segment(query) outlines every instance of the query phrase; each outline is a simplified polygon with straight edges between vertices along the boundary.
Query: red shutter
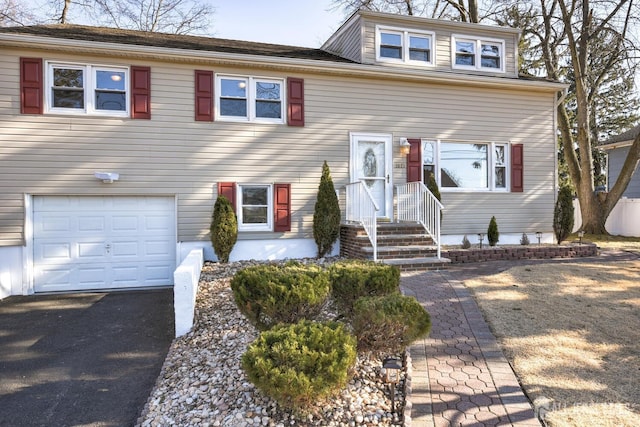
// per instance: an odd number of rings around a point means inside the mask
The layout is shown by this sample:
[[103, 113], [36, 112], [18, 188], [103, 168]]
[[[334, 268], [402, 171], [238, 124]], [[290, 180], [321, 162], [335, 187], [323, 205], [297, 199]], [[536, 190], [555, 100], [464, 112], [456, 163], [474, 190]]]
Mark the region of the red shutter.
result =
[[288, 126], [304, 126], [304, 80], [297, 78], [287, 78], [288, 88], [288, 104], [287, 108], [288, 114]]
[[41, 58], [20, 58], [20, 78], [21, 114], [43, 114], [43, 62]]
[[522, 144], [511, 144], [511, 192], [523, 192], [523, 171], [524, 167], [523, 146]]
[[407, 157], [407, 182], [422, 182], [422, 172], [421, 139], [408, 139], [410, 146], [410, 151]]
[[218, 194], [226, 197], [231, 203], [233, 207], [234, 211], [236, 211], [236, 186], [234, 182], [218, 182]]
[[211, 71], [195, 70], [195, 121], [213, 121], [213, 72]]
[[290, 184], [274, 184], [274, 231], [278, 232], [291, 231], [291, 213]]
[[150, 101], [151, 91], [150, 67], [136, 66], [131, 66], [131, 118], [136, 119], [151, 119], [151, 105]]

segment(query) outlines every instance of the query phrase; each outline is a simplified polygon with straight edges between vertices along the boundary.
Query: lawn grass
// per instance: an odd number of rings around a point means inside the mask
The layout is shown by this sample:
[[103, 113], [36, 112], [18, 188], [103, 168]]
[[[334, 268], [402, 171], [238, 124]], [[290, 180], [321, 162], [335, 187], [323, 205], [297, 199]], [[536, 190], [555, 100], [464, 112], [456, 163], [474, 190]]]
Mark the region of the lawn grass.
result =
[[[537, 403], [542, 403], [550, 410], [544, 420], [552, 427], [585, 426], [639, 426], [640, 416], [640, 260], [619, 262], [592, 261], [573, 264], [549, 263], [515, 267], [499, 274], [465, 281], [465, 285], [474, 292], [476, 299], [530, 398]], [[597, 239], [598, 245], [610, 244], [626, 250], [640, 249], [640, 238], [630, 242], [625, 239]]]
[[[597, 244], [601, 249], [614, 249], [621, 250], [640, 251], [640, 237], [613, 236], [611, 235], [598, 235], [586, 234], [582, 237], [583, 242], [592, 242]], [[576, 232], [567, 238], [567, 242], [572, 242], [580, 240]]]

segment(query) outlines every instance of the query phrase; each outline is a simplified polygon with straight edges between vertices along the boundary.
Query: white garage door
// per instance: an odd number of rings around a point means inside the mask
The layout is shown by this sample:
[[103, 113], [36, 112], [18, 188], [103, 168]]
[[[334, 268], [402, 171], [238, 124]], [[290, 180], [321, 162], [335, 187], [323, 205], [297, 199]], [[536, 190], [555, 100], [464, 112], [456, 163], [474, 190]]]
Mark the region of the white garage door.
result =
[[33, 202], [34, 246], [34, 287], [36, 292], [91, 290], [172, 285], [175, 266], [175, 203], [173, 197], [61, 196], [35, 196]]

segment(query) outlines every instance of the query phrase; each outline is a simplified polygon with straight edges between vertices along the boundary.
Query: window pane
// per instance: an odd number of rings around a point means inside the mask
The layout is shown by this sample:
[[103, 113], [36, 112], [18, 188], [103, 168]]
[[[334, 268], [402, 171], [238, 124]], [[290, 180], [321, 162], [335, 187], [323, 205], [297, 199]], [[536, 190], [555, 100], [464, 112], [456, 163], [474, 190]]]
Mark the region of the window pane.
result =
[[410, 48], [421, 49], [427, 50], [430, 49], [430, 39], [426, 37], [409, 36], [409, 40], [410, 40], [409, 44]]
[[96, 71], [96, 89], [107, 89], [121, 91], [125, 91], [125, 75], [124, 71], [102, 71], [98, 70], [100, 71]]
[[268, 187], [259, 187], [244, 186], [242, 189], [242, 205], [268, 205]]
[[441, 186], [451, 188], [488, 188], [488, 148], [487, 144], [473, 144], [451, 143], [446, 142], [441, 144], [440, 162], [441, 176]]
[[280, 92], [281, 92], [279, 83], [263, 82], [256, 82], [256, 99], [273, 100], [280, 100], [281, 96]]
[[53, 86], [57, 87], [78, 88], [83, 88], [83, 70], [71, 69], [58, 68], [54, 68], [53, 73]]
[[220, 114], [223, 116], [228, 116], [247, 117], [247, 101], [244, 99], [220, 99]]
[[428, 62], [430, 61], [430, 52], [427, 50], [412, 50], [414, 49], [410, 50], [409, 55], [410, 60]]
[[256, 117], [263, 118], [281, 118], [281, 102], [265, 101], [256, 101]]
[[402, 53], [401, 48], [389, 47], [381, 47], [380, 50], [380, 56], [382, 57], [398, 59], [402, 59]]
[[243, 216], [243, 224], [267, 224], [267, 207], [244, 207], [242, 212]]
[[401, 46], [402, 44], [402, 38], [400, 34], [382, 33], [381, 34], [381, 45], [397, 46]]
[[84, 109], [84, 90], [70, 90], [52, 89], [53, 107], [58, 108], [71, 108]]
[[101, 110], [126, 111], [126, 97], [125, 93], [111, 92], [96, 91], [96, 109]]
[[475, 53], [475, 43], [473, 42], [469, 42], [457, 41], [456, 44], [456, 52], [463, 53]]
[[496, 165], [504, 165], [505, 163], [505, 147], [501, 145], [496, 145], [495, 148], [495, 159]]
[[496, 167], [495, 170], [495, 187], [498, 188], [506, 188], [506, 168], [504, 167]]
[[500, 58], [494, 57], [484, 57], [484, 55], [481, 59], [481, 65], [482, 67], [491, 68], [495, 68], [499, 69], [500, 67]]
[[229, 97], [246, 98], [246, 81], [242, 79], [221, 79], [221, 96], [225, 97]]
[[423, 146], [423, 162], [425, 165], [428, 164], [434, 164], [434, 144], [431, 142], [425, 142]]
[[460, 65], [473, 66], [475, 65], [475, 57], [474, 55], [462, 54], [456, 54], [456, 65]]
[[481, 47], [481, 53], [482, 55], [491, 56], [500, 56], [500, 49], [498, 45], [482, 44]]

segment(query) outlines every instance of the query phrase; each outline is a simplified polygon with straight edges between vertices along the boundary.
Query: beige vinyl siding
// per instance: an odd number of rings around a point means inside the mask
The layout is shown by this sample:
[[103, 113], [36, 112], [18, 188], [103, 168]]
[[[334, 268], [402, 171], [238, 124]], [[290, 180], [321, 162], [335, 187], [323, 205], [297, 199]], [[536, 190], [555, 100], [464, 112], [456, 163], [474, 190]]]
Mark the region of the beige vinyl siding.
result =
[[362, 62], [362, 43], [360, 19], [361, 18], [357, 17], [352, 21], [327, 43], [322, 47], [326, 51], [351, 60], [357, 62]]
[[[182, 64], [140, 63], [151, 67], [152, 121], [83, 116], [19, 115], [18, 56], [42, 56], [31, 52], [9, 52], [1, 58], [3, 69], [0, 79], [0, 245], [14, 245], [22, 242], [25, 195], [173, 195], [177, 197], [178, 241], [208, 240], [208, 230], [218, 182], [255, 183], [290, 183], [292, 194], [292, 231], [285, 233], [241, 233], [240, 239], [267, 238], [310, 238], [314, 204], [323, 160], [328, 161], [336, 188], [342, 190], [349, 181], [349, 132], [393, 133], [395, 185], [406, 180], [405, 159], [398, 154], [398, 138], [415, 137], [522, 143], [525, 147], [525, 193], [442, 193], [446, 208], [443, 233], [476, 233], [485, 229], [491, 215], [496, 215], [501, 232], [521, 232], [525, 226], [550, 231], [553, 207], [554, 165], [553, 94], [543, 93], [338, 77], [310, 74], [290, 74], [305, 79], [305, 127], [289, 127], [285, 125], [224, 122], [195, 122], [193, 109], [194, 69], [211, 69], [216, 72], [265, 77], [286, 78], [286, 72]], [[44, 59], [120, 65], [122, 60], [56, 55]], [[120, 181], [105, 185], [92, 176], [98, 170], [120, 172]]]
[[[376, 48], [375, 33], [376, 25], [390, 25], [398, 28], [419, 30], [435, 32], [436, 62], [435, 67], [426, 67], [425, 69], [450, 72], [457, 72], [466, 74], [489, 75], [503, 77], [517, 77], [518, 73], [517, 66], [516, 50], [517, 36], [511, 33], [493, 32], [489, 29], [477, 26], [469, 28], [457, 26], [447, 26], [446, 22], [435, 22], [426, 26], [418, 26], [414, 24], [408, 24], [401, 20], [396, 21], [392, 19], [383, 22], [379, 20], [363, 19], [363, 55], [362, 62], [368, 64], [376, 64]], [[505, 40], [505, 72], [496, 73], [487, 71], [476, 71], [453, 69], [451, 58], [451, 39], [454, 34], [460, 36], [467, 36], [471, 38], [484, 38]]]

